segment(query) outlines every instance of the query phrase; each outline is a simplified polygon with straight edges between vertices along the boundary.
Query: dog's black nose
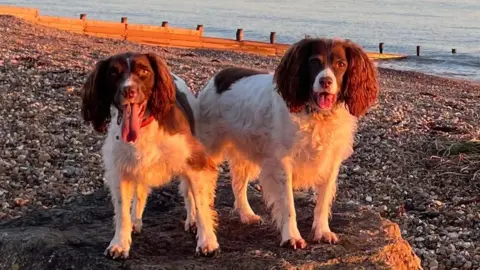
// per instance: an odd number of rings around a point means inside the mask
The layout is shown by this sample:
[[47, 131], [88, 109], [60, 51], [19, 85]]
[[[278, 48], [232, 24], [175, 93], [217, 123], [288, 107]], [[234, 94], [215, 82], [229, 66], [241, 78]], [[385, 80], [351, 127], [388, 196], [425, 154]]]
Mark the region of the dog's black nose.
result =
[[137, 93], [138, 92], [136, 87], [128, 86], [123, 88], [123, 94], [124, 98], [132, 99], [136, 97]]
[[332, 85], [333, 81], [330, 77], [321, 77], [320, 80], [320, 86], [325, 89], [330, 87]]

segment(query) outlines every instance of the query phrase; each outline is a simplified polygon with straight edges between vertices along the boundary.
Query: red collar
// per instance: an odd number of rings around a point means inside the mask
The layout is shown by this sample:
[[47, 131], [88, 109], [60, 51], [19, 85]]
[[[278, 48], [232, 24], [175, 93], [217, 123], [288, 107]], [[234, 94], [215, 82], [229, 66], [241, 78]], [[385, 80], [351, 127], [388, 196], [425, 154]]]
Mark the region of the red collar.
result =
[[151, 116], [146, 119], [142, 121], [141, 126], [141, 128], [146, 126], [150, 124], [152, 121], [153, 123], [154, 117], [152, 114]]

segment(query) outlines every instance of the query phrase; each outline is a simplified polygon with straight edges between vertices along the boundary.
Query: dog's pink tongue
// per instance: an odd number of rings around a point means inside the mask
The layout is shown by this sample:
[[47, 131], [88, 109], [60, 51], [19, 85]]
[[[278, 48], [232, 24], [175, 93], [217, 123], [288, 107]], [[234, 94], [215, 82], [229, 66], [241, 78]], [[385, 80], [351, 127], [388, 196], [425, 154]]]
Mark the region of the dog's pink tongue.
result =
[[335, 96], [332, 94], [320, 94], [317, 98], [317, 102], [318, 106], [322, 109], [330, 109], [333, 105], [335, 101]]
[[122, 139], [126, 142], [135, 142], [137, 139], [140, 128], [140, 119], [139, 114], [140, 106], [137, 104], [127, 104], [124, 108], [124, 116], [122, 122]]

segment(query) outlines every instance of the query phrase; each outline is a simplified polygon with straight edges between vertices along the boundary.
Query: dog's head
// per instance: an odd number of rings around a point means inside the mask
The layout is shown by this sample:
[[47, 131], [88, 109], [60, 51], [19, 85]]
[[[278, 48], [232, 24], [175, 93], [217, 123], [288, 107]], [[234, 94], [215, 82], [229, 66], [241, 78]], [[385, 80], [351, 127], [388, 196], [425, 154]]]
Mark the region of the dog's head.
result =
[[351, 114], [358, 117], [364, 114], [377, 98], [378, 94], [378, 84], [375, 66], [359, 45], [347, 40], [317, 39], [306, 38], [292, 45], [282, 59], [275, 73], [275, 80], [279, 92], [292, 112], [298, 112], [308, 105], [313, 109], [321, 113], [331, 111], [337, 104], [342, 102], [346, 104]]
[[175, 87], [173, 78], [165, 62], [160, 56], [150, 53], [144, 54], [129, 52], [115, 55], [99, 61], [85, 82], [82, 95], [82, 116], [85, 121], [92, 123], [95, 130], [104, 133], [111, 119], [110, 108], [115, 105], [119, 112], [119, 120], [122, 126], [122, 139], [127, 142], [136, 142], [142, 121], [152, 115], [159, 122], [170, 111], [175, 102]]

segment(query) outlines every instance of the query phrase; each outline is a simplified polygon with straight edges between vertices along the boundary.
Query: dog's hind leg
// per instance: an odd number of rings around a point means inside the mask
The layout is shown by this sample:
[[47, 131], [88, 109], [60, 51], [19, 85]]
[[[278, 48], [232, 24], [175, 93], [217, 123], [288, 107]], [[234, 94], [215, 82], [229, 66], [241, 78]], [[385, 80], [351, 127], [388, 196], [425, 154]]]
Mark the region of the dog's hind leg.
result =
[[238, 211], [242, 223], [247, 224], [257, 224], [261, 222], [260, 216], [256, 215], [252, 209], [248, 201], [247, 191], [248, 189], [248, 182], [254, 178], [258, 176], [259, 170], [258, 166], [246, 160], [237, 158], [230, 161], [230, 171], [232, 179], [232, 189], [235, 197], [235, 201], [234, 206], [236, 211]]
[[179, 192], [183, 196], [184, 200], [185, 208], [187, 213], [186, 214], [185, 227], [185, 231], [195, 233], [197, 232], [196, 221], [196, 206], [195, 201], [188, 179], [182, 176], [178, 178], [180, 178]]

